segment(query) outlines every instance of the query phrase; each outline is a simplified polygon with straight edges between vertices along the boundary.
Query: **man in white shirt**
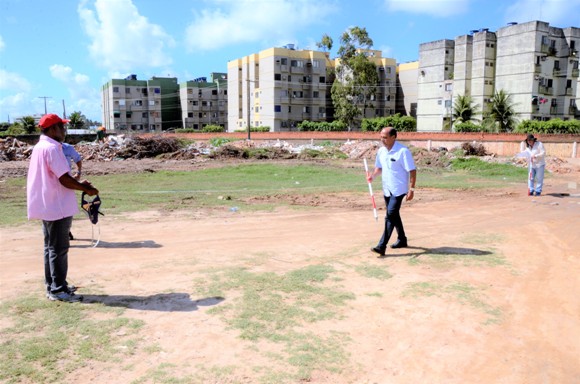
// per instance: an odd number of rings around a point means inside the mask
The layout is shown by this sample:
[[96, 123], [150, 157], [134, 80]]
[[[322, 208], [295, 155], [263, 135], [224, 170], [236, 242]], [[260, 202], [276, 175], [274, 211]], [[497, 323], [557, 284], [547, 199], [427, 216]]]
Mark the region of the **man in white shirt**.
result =
[[405, 197], [407, 201], [413, 200], [416, 180], [416, 168], [411, 153], [407, 147], [397, 142], [396, 143], [397, 131], [392, 127], [387, 127], [382, 129], [380, 133], [383, 146], [378, 150], [376, 158], [374, 171], [368, 175], [367, 180], [371, 183], [375, 176], [381, 173], [383, 190], [387, 211], [385, 219], [385, 228], [382, 236], [377, 246], [370, 249], [381, 256], [385, 256], [387, 244], [394, 229], [397, 231], [397, 240], [390, 248], [403, 248], [408, 246], [406, 237], [400, 213], [400, 208]]

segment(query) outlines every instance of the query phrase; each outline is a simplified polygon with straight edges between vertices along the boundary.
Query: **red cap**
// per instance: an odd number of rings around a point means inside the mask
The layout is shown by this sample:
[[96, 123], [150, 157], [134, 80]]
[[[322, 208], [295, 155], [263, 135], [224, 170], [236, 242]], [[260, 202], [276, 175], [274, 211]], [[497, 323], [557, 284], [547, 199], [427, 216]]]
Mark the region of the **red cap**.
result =
[[39, 125], [42, 129], [46, 129], [56, 124], [60, 123], [65, 124], [69, 122], [70, 120], [65, 119], [61, 119], [58, 115], [54, 114], [45, 114], [41, 119], [39, 123]]

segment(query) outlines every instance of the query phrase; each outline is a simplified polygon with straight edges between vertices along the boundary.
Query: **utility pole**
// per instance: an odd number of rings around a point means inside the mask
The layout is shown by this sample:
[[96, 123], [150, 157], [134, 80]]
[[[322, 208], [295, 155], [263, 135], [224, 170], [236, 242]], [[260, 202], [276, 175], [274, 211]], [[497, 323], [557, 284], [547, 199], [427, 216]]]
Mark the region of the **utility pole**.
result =
[[62, 102], [63, 106], [63, 119], [66, 119], [66, 115], [65, 102], [63, 98]]
[[45, 114], [47, 114], [47, 107], [46, 100], [47, 98], [51, 98], [52, 97], [43, 96], [41, 97], [37, 97], [43, 99], [44, 99], [44, 104]]

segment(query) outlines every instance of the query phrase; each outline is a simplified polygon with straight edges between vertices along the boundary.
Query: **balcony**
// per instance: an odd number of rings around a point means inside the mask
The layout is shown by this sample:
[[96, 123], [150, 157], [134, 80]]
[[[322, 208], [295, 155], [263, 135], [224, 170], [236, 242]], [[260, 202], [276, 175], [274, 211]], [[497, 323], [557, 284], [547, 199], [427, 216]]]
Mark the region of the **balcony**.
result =
[[566, 88], [565, 91], [565, 95], [568, 96], [572, 96], [574, 95], [573, 90], [573, 88], [569, 87], [571, 88]]
[[551, 87], [543, 86], [539, 86], [538, 92], [547, 95], [552, 95], [553, 93], [553, 88]]
[[559, 77], [564, 76], [564, 78], [567, 74], [566, 71], [559, 68], [554, 68], [553, 71], [553, 76]]
[[534, 71], [534, 73], [541, 73], [542, 69], [542, 68], [541, 64], [535, 64]]
[[572, 69], [571, 76], [572, 77], [577, 77], [575, 78], [579, 77], [579, 70], [577, 67], [576, 69]]
[[572, 116], [579, 114], [579, 112], [576, 106], [570, 106], [568, 112], [569, 115], [574, 115]]
[[557, 114], [558, 111], [558, 107], [556, 106], [551, 106], [550, 109], [550, 114], [554, 115]]

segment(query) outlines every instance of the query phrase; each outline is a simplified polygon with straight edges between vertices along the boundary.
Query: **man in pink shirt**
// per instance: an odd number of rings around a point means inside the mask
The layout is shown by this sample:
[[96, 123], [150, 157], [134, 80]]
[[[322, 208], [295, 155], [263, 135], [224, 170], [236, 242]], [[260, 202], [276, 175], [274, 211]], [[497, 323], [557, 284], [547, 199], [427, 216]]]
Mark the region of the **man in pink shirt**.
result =
[[85, 180], [79, 182], [69, 174], [70, 168], [62, 149], [62, 144], [66, 134], [66, 129], [63, 125], [69, 122], [54, 114], [47, 114], [42, 117], [39, 123], [41, 130], [39, 142], [34, 146], [31, 157], [27, 179], [27, 197], [28, 219], [41, 219], [44, 236], [44, 258], [45, 280], [47, 288], [47, 297], [51, 300], [56, 300], [68, 302], [82, 301], [82, 296], [74, 294], [76, 288], [67, 284], [69, 237], [69, 233], [73, 217], [78, 211], [74, 190], [80, 190], [91, 196], [98, 194], [98, 190]]

